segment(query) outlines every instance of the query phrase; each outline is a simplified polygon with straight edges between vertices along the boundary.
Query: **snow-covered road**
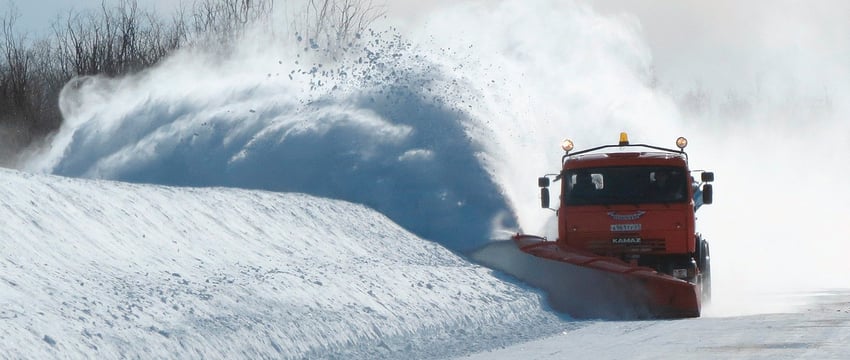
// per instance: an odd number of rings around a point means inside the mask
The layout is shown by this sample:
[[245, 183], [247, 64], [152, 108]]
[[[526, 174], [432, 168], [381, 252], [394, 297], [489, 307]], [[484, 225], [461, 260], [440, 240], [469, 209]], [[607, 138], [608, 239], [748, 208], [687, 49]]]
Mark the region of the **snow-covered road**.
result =
[[536, 360], [573, 359], [815, 359], [846, 359], [850, 354], [850, 290], [837, 290], [815, 293], [803, 293], [782, 295], [800, 303], [793, 312], [725, 317], [706, 317], [694, 319], [659, 321], [592, 321], [580, 322], [581, 326], [558, 335], [464, 358], [469, 360], [520, 359]]

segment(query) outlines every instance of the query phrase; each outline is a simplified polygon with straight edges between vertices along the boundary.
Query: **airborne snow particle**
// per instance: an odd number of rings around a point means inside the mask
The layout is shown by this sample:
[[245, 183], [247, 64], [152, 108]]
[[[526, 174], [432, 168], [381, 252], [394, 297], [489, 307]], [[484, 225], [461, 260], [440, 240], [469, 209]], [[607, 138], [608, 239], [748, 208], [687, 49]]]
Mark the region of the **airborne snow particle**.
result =
[[44, 335], [43, 340], [44, 341], [49, 344], [49, 345], [54, 346], [56, 345], [56, 341], [54, 339], [47, 335]]

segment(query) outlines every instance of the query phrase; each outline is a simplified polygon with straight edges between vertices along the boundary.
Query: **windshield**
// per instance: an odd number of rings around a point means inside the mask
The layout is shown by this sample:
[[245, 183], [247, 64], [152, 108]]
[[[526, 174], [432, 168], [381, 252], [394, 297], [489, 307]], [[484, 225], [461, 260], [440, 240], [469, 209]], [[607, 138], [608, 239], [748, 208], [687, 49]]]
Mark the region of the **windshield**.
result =
[[629, 167], [613, 167], [572, 169], [565, 172], [563, 178], [564, 182], [563, 197], [564, 204], [577, 205], [594, 205], [660, 203], [687, 202], [687, 178], [685, 168], [669, 166], [631, 166]]

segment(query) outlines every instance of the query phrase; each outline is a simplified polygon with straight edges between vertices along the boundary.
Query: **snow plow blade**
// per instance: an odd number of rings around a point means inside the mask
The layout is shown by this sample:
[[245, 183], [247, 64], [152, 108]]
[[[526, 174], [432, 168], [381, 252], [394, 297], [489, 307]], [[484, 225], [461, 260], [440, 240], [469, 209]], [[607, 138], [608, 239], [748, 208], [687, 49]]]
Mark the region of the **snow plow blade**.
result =
[[569, 264], [585, 268], [601, 271], [626, 280], [622, 290], [635, 307], [641, 307], [648, 316], [654, 318], [676, 318], [699, 317], [701, 309], [699, 285], [664, 274], [647, 267], [630, 264], [619, 259], [598, 255], [582, 250], [565, 246], [538, 236], [518, 234], [512, 238], [521, 251], [537, 257]]

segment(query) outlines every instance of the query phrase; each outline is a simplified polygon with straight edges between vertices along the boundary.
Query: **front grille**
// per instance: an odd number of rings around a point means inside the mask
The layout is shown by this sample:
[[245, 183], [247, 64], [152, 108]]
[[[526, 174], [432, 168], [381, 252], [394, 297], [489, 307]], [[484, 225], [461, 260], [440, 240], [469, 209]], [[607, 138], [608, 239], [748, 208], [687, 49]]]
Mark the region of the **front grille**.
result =
[[614, 243], [614, 239], [607, 239], [603, 240], [593, 240], [586, 242], [588, 250], [597, 253], [639, 253], [662, 252], [666, 251], [666, 243], [664, 239], [641, 239], [639, 243]]

